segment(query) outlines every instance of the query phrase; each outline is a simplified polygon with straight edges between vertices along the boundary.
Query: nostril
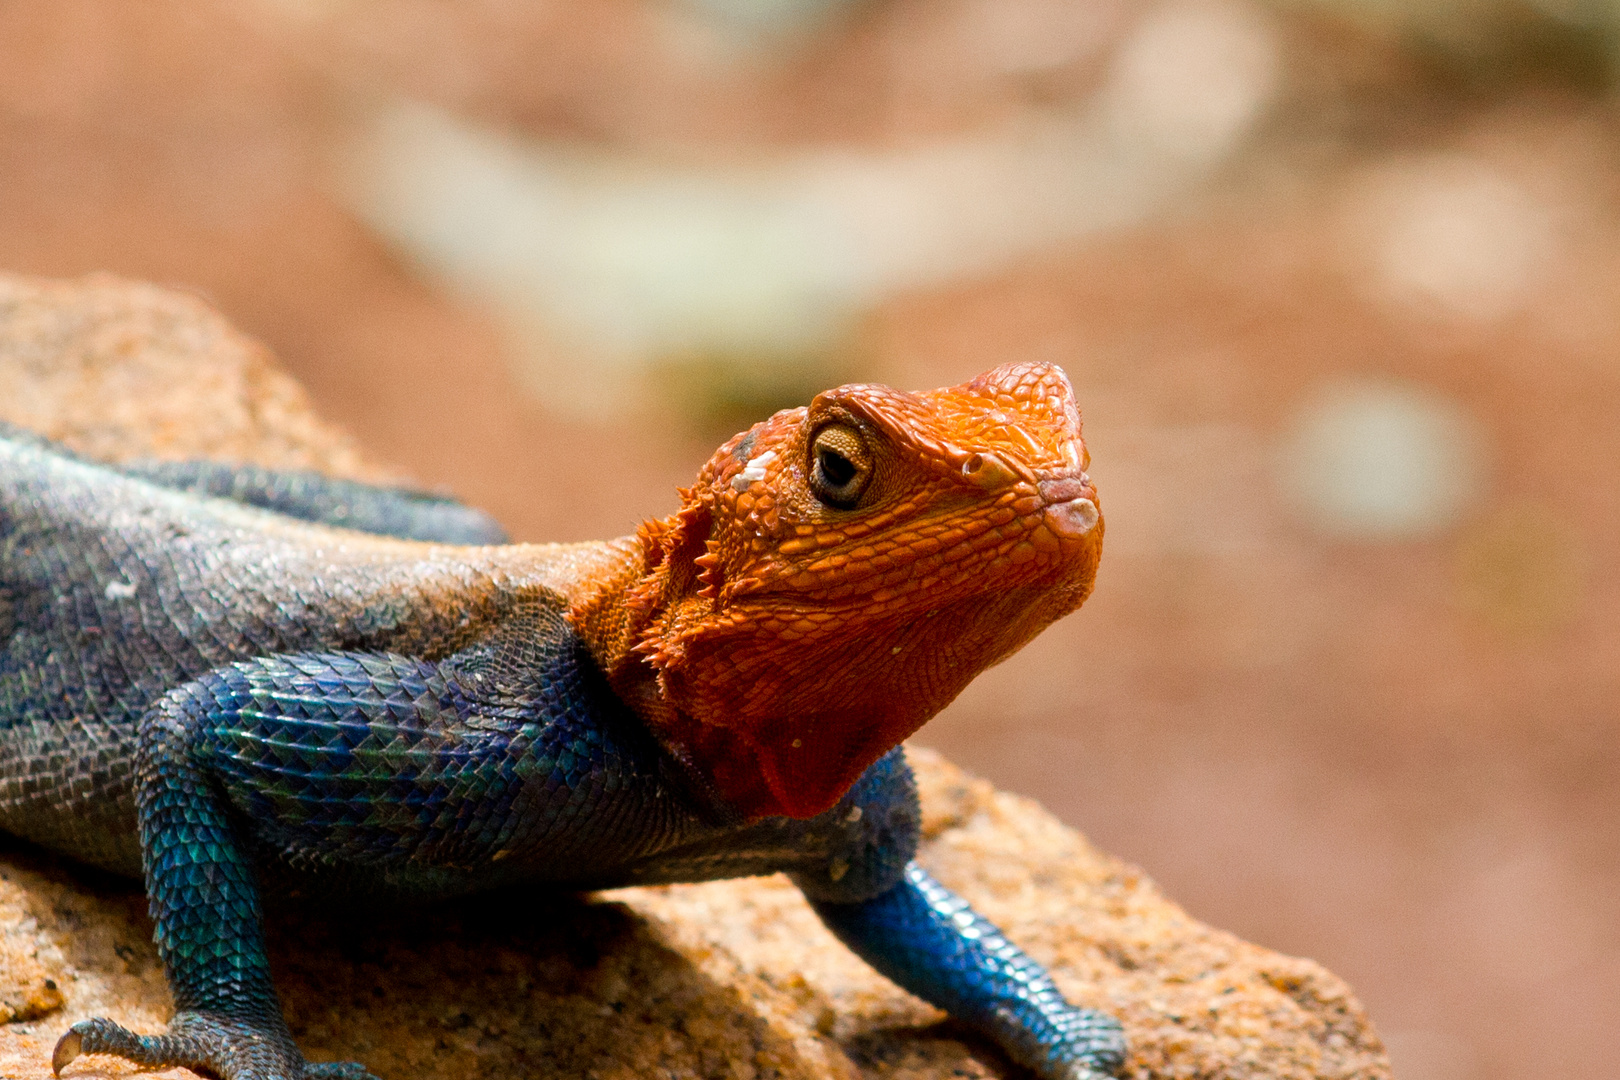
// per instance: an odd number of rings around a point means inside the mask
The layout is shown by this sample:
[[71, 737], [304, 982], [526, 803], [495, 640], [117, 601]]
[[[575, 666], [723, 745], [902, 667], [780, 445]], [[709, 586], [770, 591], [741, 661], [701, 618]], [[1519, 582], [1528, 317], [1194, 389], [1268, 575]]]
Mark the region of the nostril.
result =
[[1016, 481], [1019, 475], [993, 452], [973, 453], [961, 466], [961, 475], [969, 482], [988, 490], [1003, 487]]

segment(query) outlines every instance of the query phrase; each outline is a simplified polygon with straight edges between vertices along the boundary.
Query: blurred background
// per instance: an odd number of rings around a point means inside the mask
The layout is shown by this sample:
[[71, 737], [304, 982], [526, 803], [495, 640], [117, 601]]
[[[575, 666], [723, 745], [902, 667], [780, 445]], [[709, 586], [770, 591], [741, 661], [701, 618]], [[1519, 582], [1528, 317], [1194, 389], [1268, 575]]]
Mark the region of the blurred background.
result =
[[0, 0], [0, 269], [54, 276], [107, 269], [198, 291], [263, 340], [374, 456], [495, 512], [522, 540], [609, 537], [665, 512], [721, 437], [850, 378], [933, 388], [1016, 358], [1060, 362], [1077, 386], [1108, 524], [1108, 552], [1090, 604], [976, 684], [918, 737], [1003, 786], [1035, 796], [1104, 847], [1141, 865], [1196, 916], [1276, 949], [1319, 958], [1358, 987], [1404, 1080], [1613, 1077], [1620, 1006], [1620, 19], [1612, 0], [553, 0]]

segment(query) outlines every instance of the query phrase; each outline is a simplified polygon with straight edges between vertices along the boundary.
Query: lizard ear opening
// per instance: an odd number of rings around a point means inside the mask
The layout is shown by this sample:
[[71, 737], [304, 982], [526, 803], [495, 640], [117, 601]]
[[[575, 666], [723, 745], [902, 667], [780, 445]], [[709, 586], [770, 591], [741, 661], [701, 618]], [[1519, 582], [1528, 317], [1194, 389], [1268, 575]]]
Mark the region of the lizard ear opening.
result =
[[[659, 608], [667, 608], [708, 583], [700, 580], [700, 573], [707, 575], [714, 561], [707, 558], [713, 519], [710, 501], [700, 496], [695, 499], [683, 490], [687, 505], [671, 518], [644, 523], [639, 533], [643, 548], [644, 570], [642, 580], [626, 595], [626, 609], [636, 624], [646, 624]], [[652, 634], [654, 624], [647, 628]]]

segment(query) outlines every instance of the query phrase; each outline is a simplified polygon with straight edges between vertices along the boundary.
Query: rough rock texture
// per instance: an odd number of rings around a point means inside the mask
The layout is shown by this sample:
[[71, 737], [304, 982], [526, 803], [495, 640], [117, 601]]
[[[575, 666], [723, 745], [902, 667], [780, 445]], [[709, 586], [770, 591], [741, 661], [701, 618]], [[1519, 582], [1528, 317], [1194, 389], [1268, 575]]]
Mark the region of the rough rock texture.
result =
[[[314, 1059], [359, 1058], [389, 1080], [483, 1077], [990, 1077], [1010, 1071], [997, 1051], [943, 1023], [938, 1012], [899, 991], [838, 946], [785, 879], [770, 879], [622, 891], [584, 898], [502, 893], [423, 912], [348, 913], [290, 909], [272, 913], [272, 957], [294, 1031]], [[1383, 1046], [1347, 985], [1317, 964], [1267, 951], [1190, 919], [1136, 869], [1104, 855], [1036, 805], [966, 776], [935, 754], [914, 750], [927, 819], [923, 862], [1047, 965], [1072, 1000], [1120, 1015], [1132, 1040], [1129, 1077], [1387, 1078]], [[386, 475], [310, 412], [299, 390], [264, 354], [197, 299], [99, 277], [71, 285], [0, 277], [0, 418], [29, 425], [98, 457], [211, 456], [322, 468], [351, 477]], [[156, 1031], [170, 1009], [138, 886], [75, 868], [0, 838], [0, 1077], [47, 1078], [49, 1050], [67, 1024], [98, 1012]], [[94, 1058], [72, 1066], [68, 1076], [123, 1075], [124, 1064]]]
[[365, 479], [386, 478], [388, 471], [365, 464], [349, 436], [314, 415], [301, 387], [277, 367], [265, 347], [232, 328], [221, 315], [196, 296], [99, 274], [68, 283], [0, 274], [0, 418], [23, 425], [99, 460], [122, 460], [138, 456], [253, 461], [281, 468], [311, 468]]

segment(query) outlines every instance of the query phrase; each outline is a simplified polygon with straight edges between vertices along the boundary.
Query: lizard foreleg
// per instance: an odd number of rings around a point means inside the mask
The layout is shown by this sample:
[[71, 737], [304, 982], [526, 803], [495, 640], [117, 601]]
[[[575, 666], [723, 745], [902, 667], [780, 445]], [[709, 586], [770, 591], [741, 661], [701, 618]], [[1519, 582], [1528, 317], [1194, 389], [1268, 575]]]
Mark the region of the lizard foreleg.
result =
[[199, 680], [167, 694], [143, 719], [140, 735], [137, 800], [150, 911], [156, 925], [156, 940], [178, 1011], [165, 1035], [139, 1036], [103, 1017], [77, 1023], [62, 1037], [52, 1058], [57, 1072], [82, 1053], [109, 1053], [149, 1068], [183, 1067], [207, 1070], [227, 1080], [375, 1080], [360, 1064], [307, 1064], [288, 1030], [272, 983], [265, 951], [259, 892], [252, 867], [239, 844], [217, 792], [193, 754], [207, 714], [221, 703]]
[[1124, 1063], [1125, 1043], [1119, 1022], [1102, 1013], [1069, 1005], [1044, 969], [1012, 943], [992, 924], [911, 861], [898, 884], [871, 899], [850, 904], [810, 898], [822, 921], [853, 951], [886, 977], [993, 1039], [1015, 1060], [1047, 1080], [1093, 1080], [1114, 1072]]

